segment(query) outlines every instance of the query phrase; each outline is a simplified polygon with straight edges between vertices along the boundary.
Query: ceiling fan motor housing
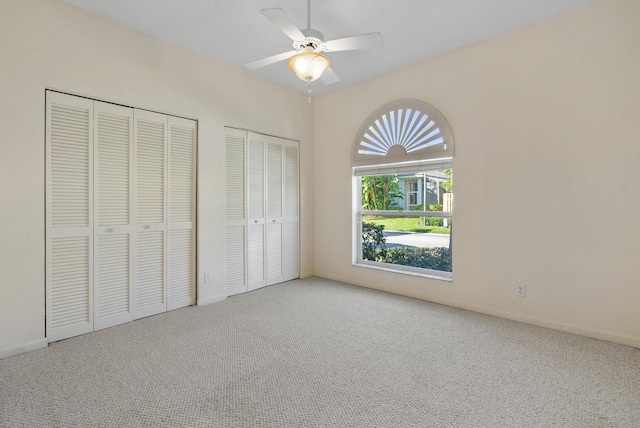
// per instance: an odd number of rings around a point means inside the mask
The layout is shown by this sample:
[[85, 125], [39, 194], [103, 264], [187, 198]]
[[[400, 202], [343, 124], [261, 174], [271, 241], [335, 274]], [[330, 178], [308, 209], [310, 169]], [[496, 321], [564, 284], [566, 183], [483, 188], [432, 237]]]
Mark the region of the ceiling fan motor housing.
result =
[[305, 29], [300, 31], [305, 35], [305, 39], [301, 41], [294, 41], [293, 46], [296, 50], [301, 51], [308, 47], [312, 47], [315, 52], [320, 52], [327, 51], [328, 49], [324, 41], [324, 37], [322, 33], [316, 30], [312, 29]]

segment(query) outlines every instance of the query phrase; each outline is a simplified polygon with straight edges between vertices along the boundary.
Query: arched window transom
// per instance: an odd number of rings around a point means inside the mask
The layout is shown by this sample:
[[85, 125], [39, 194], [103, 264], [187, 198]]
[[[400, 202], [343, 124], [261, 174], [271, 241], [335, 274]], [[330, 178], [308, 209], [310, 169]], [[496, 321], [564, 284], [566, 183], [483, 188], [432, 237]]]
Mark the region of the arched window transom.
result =
[[386, 104], [375, 112], [365, 121], [358, 134], [355, 141], [352, 166], [359, 166], [391, 163], [453, 156], [453, 138], [448, 123], [440, 112], [429, 104], [418, 100], [405, 99]]

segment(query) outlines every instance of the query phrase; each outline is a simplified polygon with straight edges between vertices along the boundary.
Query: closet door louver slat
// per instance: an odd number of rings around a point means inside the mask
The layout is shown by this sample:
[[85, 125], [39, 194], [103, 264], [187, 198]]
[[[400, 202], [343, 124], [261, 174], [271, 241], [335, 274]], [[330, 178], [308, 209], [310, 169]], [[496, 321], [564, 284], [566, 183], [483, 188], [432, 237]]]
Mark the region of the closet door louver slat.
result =
[[189, 120], [169, 117], [169, 175], [168, 266], [168, 281], [167, 300], [168, 310], [195, 304], [195, 223], [195, 194], [196, 122]]
[[[50, 316], [48, 321], [49, 331], [53, 333], [64, 328], [71, 328], [90, 323], [90, 304], [91, 294], [88, 285], [90, 281], [90, 256], [89, 237], [84, 236], [76, 237], [60, 237], [52, 239], [50, 252], [51, 264], [49, 284], [50, 288]], [[50, 340], [56, 340], [51, 333]]]
[[46, 142], [46, 179], [47, 183], [46, 202], [46, 304], [46, 332], [49, 342], [93, 331], [93, 243], [91, 214], [93, 209], [93, 105], [92, 101], [55, 93], [47, 93]]
[[284, 187], [285, 191], [284, 200], [284, 240], [283, 269], [284, 281], [299, 278], [299, 151], [297, 142], [284, 140], [284, 178], [285, 182]]
[[245, 154], [244, 145], [245, 139], [243, 135], [228, 135], [226, 141], [226, 220], [244, 220], [245, 216], [245, 172], [244, 163]]
[[113, 235], [97, 235], [96, 274], [95, 283], [96, 287], [95, 328], [96, 330], [132, 320], [132, 315], [130, 301], [131, 297], [130, 292], [130, 242], [128, 233]]
[[247, 268], [248, 272], [248, 291], [260, 288], [266, 285], [265, 280], [264, 268], [265, 264], [264, 258], [265, 252], [265, 225], [263, 221], [262, 223], [248, 225], [248, 239], [247, 247], [248, 251], [247, 258], [248, 264]]
[[283, 197], [283, 151], [282, 140], [271, 137], [267, 137], [266, 188], [267, 211], [266, 224], [266, 284], [269, 285], [281, 282], [283, 281], [283, 268], [282, 264], [283, 248], [283, 209], [282, 205]]
[[195, 293], [194, 240], [193, 231], [189, 229], [170, 230], [169, 239], [170, 244], [169, 253], [170, 255], [168, 265], [169, 272], [168, 291], [168, 310], [172, 310], [178, 308], [188, 306], [195, 303]]
[[95, 276], [94, 280], [95, 304], [94, 327], [97, 330], [133, 320], [132, 301], [132, 251], [133, 245], [132, 238], [133, 162], [133, 109], [95, 101], [94, 105], [95, 125], [95, 209], [96, 215], [94, 231], [95, 241]]
[[167, 158], [167, 116], [156, 113], [139, 110], [134, 110], [135, 125], [134, 130], [136, 183], [135, 187], [136, 213], [136, 264], [134, 306], [134, 319], [161, 313], [167, 310], [166, 291], [166, 266], [165, 259], [166, 237], [166, 220]]
[[246, 232], [245, 193], [245, 156], [246, 132], [231, 129], [227, 129], [225, 148], [225, 200], [226, 204], [225, 213], [225, 269], [224, 273], [227, 290], [227, 294], [231, 295], [247, 291], [246, 277], [245, 230]]
[[152, 232], [142, 231], [137, 233], [136, 272], [136, 283], [135, 310], [134, 318], [139, 318], [151, 315], [165, 311], [164, 280], [165, 276], [164, 253], [164, 231], [150, 231]]
[[267, 242], [266, 259], [267, 273], [266, 271], [267, 281], [267, 285], [269, 285], [282, 282], [282, 247], [283, 241], [282, 237], [283, 229], [283, 223], [277, 223], [273, 224], [269, 223], [267, 226], [267, 234], [266, 238]]
[[248, 182], [247, 191], [248, 220], [247, 231], [247, 258], [248, 290], [252, 290], [266, 286], [264, 270], [265, 264], [264, 260], [265, 250], [265, 187], [264, 182], [265, 160], [265, 136], [260, 134], [248, 133], [247, 165]]
[[245, 226], [226, 226], [225, 271], [225, 281], [227, 285], [227, 289], [228, 295], [231, 295], [246, 291], [245, 278], [245, 253], [244, 249], [245, 235]]

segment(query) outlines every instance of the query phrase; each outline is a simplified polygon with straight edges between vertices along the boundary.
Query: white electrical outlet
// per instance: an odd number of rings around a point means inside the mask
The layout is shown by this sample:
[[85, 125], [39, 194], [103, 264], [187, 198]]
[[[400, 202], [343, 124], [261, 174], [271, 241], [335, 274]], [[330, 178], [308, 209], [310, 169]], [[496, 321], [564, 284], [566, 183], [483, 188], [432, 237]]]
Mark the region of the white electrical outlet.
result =
[[204, 283], [206, 283], [210, 282], [210, 274], [208, 273], [204, 273]]
[[526, 286], [523, 284], [517, 284], [516, 287], [516, 296], [523, 297], [527, 296], [526, 295]]

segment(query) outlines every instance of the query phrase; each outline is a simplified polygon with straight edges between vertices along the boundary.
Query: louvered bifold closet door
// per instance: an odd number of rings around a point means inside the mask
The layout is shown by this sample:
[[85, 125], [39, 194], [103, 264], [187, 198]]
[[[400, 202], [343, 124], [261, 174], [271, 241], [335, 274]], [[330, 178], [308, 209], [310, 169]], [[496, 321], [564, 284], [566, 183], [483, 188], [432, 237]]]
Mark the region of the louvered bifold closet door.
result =
[[49, 342], [93, 331], [93, 237], [92, 233], [93, 187], [93, 101], [48, 91], [46, 95], [46, 240], [46, 335]]
[[245, 196], [245, 150], [247, 135], [246, 131], [226, 128], [225, 159], [225, 269], [224, 274], [227, 294], [231, 295], [247, 291], [246, 274], [246, 255], [245, 251], [246, 229]]
[[166, 237], [166, 215], [167, 161], [166, 157], [167, 147], [167, 116], [151, 112], [136, 109], [134, 113], [135, 169], [136, 230], [134, 315], [135, 319], [167, 311], [166, 298], [166, 270], [165, 259]]
[[95, 212], [94, 229], [94, 294], [94, 328], [97, 330], [133, 320], [132, 299], [133, 269], [133, 240], [136, 235], [132, 233], [133, 213], [133, 109], [95, 101], [94, 107], [94, 184], [94, 208]]
[[283, 246], [284, 250], [283, 259], [283, 276], [285, 281], [298, 278], [299, 276], [299, 143], [294, 141], [284, 140], [284, 239]]
[[247, 261], [248, 291], [266, 286], [265, 277], [265, 180], [264, 174], [265, 170], [265, 136], [260, 134], [248, 133], [247, 171], [247, 206], [248, 210], [247, 237]]
[[283, 143], [282, 139], [271, 137], [266, 137], [267, 156], [266, 167], [266, 202], [267, 211], [266, 220], [266, 256], [265, 260], [266, 268], [266, 281], [267, 285], [275, 284], [283, 281]]
[[173, 117], [169, 117], [169, 196], [168, 229], [168, 249], [167, 308], [169, 310], [195, 304], [196, 286], [195, 230], [196, 218], [195, 200], [196, 196], [195, 174], [196, 170], [196, 136], [197, 130], [195, 121]]

